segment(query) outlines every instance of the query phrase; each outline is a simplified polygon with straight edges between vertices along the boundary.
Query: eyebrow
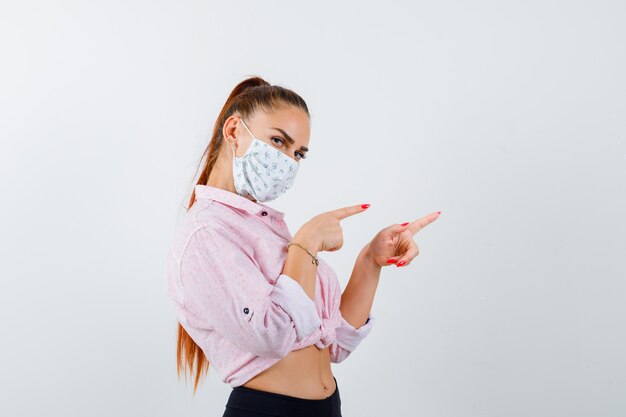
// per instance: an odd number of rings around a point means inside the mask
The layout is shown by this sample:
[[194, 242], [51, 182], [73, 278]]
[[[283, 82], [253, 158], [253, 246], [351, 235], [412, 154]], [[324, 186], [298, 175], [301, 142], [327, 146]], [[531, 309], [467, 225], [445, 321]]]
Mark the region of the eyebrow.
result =
[[[277, 127], [273, 127], [271, 128], [281, 132], [292, 145], [296, 142], [282, 129]], [[309, 150], [309, 148], [305, 146], [301, 146], [300, 149], [301, 150], [305, 151], [303, 152], [308, 152]]]

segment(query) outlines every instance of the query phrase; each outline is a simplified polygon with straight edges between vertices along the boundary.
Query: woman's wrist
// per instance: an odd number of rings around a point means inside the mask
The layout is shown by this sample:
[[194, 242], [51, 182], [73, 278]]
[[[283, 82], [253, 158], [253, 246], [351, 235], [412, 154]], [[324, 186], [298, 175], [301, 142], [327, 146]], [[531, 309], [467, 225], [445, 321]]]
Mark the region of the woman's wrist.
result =
[[382, 266], [378, 265], [375, 261], [369, 249], [369, 244], [368, 242], [361, 250], [357, 258], [357, 261], [361, 260], [361, 261], [365, 263], [363, 264], [370, 267], [375, 271], [380, 271], [382, 268]]
[[309, 234], [297, 232], [293, 237], [292, 242], [299, 243], [306, 246], [308, 250], [312, 255], [317, 256], [320, 248], [320, 244]]

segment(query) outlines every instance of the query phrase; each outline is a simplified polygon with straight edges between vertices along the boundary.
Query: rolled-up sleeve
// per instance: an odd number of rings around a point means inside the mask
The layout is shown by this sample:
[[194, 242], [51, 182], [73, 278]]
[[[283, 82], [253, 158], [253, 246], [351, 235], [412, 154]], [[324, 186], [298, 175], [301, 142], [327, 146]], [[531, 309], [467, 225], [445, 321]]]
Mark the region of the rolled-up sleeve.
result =
[[184, 309], [193, 319], [193, 325], [216, 331], [244, 350], [259, 356], [282, 358], [290, 352], [294, 344], [311, 335], [322, 324], [314, 302], [294, 279], [282, 273], [272, 285], [265, 277], [254, 259], [231, 236], [225, 228], [209, 225], [198, 228], [191, 236], [180, 260], [180, 275], [183, 289]]
[[353, 327], [341, 314], [341, 310], [337, 310], [337, 314], [339, 315], [340, 325], [335, 329], [336, 337], [336, 342], [330, 345], [330, 359], [332, 363], [339, 363], [346, 359], [369, 334], [376, 321], [375, 317], [370, 314], [364, 324], [357, 328]]

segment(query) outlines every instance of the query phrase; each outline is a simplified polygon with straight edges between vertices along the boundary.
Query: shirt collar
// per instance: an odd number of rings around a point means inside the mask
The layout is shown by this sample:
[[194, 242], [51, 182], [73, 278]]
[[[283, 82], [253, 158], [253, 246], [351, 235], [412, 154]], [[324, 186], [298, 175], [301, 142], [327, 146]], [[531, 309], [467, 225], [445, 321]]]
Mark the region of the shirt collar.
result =
[[280, 219], [284, 219], [284, 212], [278, 210], [259, 202], [255, 202], [236, 193], [212, 186], [200, 184], [196, 184], [194, 189], [196, 198], [207, 198], [230, 206], [236, 208], [243, 209], [251, 214], [261, 216], [262, 212], [266, 212], [276, 218]]

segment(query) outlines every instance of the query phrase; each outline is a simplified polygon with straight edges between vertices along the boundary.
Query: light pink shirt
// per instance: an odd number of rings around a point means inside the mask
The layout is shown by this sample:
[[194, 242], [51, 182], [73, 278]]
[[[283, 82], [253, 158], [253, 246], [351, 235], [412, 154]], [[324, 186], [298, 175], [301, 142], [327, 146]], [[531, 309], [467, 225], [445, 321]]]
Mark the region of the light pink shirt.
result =
[[[341, 293], [340, 285], [334, 270], [320, 257], [316, 275], [315, 302], [311, 299], [297, 281], [282, 273], [287, 254], [286, 245], [293, 239], [284, 220], [284, 213], [259, 202], [254, 202], [235, 193], [211, 186], [195, 185], [196, 201], [178, 224], [167, 260], [167, 295], [174, 303], [178, 320], [192, 338], [201, 348], [221, 379], [232, 387], [240, 386], [293, 351], [315, 344], [320, 350], [329, 346], [330, 361], [338, 364], [349, 356], [369, 333], [376, 319], [370, 314], [363, 326], [355, 328], [344, 319], [339, 309]], [[296, 247], [289, 250], [303, 250]]]

